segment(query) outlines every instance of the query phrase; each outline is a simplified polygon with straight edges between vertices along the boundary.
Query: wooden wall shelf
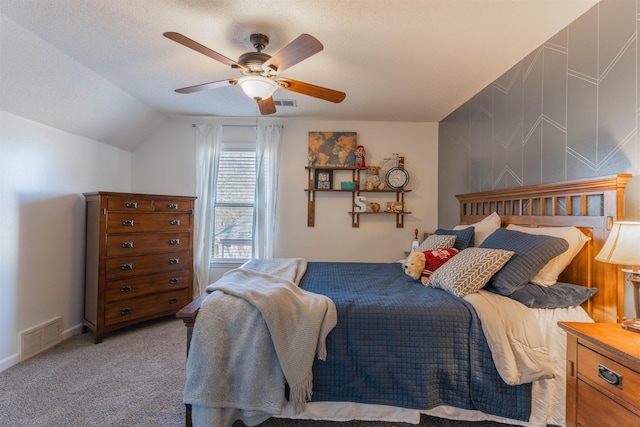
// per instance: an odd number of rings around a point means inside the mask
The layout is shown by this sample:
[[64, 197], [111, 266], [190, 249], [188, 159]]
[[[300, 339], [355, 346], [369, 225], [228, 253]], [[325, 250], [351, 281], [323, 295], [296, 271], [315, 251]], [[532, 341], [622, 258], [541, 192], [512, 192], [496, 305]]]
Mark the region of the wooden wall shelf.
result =
[[[315, 192], [330, 192], [351, 193], [351, 209], [348, 213], [352, 218], [352, 227], [357, 228], [360, 223], [360, 215], [396, 215], [396, 228], [403, 228], [404, 224], [404, 215], [412, 213], [407, 211], [395, 212], [384, 211], [376, 212], [360, 212], [356, 211], [356, 197], [363, 193], [390, 193], [395, 194], [395, 202], [400, 203], [404, 206], [404, 194], [411, 191], [403, 189], [397, 190], [386, 189], [378, 190], [372, 190], [360, 189], [360, 172], [367, 169], [360, 167], [338, 166], [305, 166], [308, 173], [308, 187], [304, 190], [307, 194], [308, 204], [308, 227], [315, 226]], [[315, 170], [344, 171], [352, 171], [352, 181], [356, 183], [355, 189], [316, 188]], [[331, 178], [330, 185], [336, 185]]]

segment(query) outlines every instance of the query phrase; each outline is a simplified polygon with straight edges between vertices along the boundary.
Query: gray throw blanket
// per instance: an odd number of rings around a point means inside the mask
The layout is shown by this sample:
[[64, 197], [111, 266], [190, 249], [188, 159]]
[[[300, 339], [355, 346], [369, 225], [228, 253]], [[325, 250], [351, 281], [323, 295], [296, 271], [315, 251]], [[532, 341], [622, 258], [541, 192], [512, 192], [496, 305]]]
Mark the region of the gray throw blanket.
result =
[[284, 404], [284, 378], [290, 386], [290, 399], [299, 412], [312, 395], [312, 366], [315, 355], [323, 361], [326, 357], [325, 338], [337, 323], [336, 307], [329, 298], [302, 290], [298, 285], [306, 269], [306, 261], [299, 258], [288, 259], [254, 260], [225, 274], [221, 279], [206, 288], [211, 294], [203, 303], [195, 324], [187, 366], [187, 379], [184, 392], [184, 402], [192, 405], [194, 424], [199, 420], [212, 425], [229, 425], [236, 419], [242, 419], [246, 424], [254, 425], [271, 416], [279, 414]]

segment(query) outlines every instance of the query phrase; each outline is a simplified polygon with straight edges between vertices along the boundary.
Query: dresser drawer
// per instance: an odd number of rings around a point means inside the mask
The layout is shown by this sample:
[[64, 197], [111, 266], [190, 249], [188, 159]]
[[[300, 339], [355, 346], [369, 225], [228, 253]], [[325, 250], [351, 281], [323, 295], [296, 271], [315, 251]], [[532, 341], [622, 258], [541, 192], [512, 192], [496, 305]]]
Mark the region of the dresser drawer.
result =
[[146, 297], [136, 298], [108, 304], [105, 307], [105, 322], [107, 326], [115, 325], [144, 317], [162, 314], [171, 314], [176, 312], [189, 303], [188, 298], [188, 289], [183, 290], [151, 295]]
[[583, 381], [577, 380], [577, 402], [578, 408], [576, 419], [576, 425], [586, 427], [617, 427], [639, 425], [640, 418], [620, 405], [605, 396]]
[[637, 373], [590, 349], [579, 344], [578, 349], [578, 378], [589, 382], [601, 391], [610, 393], [640, 409], [640, 373]]
[[112, 211], [151, 212], [153, 205], [152, 200], [148, 199], [141, 199], [134, 197], [129, 198], [125, 197], [109, 197], [107, 200], [107, 210]]
[[107, 220], [107, 233], [128, 233], [141, 232], [164, 231], [189, 231], [191, 227], [190, 223], [191, 215], [187, 213], [140, 213], [136, 214], [118, 213], [109, 213]]
[[179, 200], [169, 198], [165, 199], [154, 199], [154, 212], [189, 212], [193, 209], [191, 201], [185, 200]]
[[191, 268], [192, 261], [188, 251], [178, 251], [169, 253], [115, 257], [106, 259], [106, 280], [131, 277], [141, 275], [173, 271], [177, 271]]
[[137, 277], [126, 279], [106, 281], [106, 302], [109, 303], [156, 293], [184, 289], [190, 286], [190, 270], [180, 271], [160, 274]]
[[181, 250], [191, 248], [190, 235], [188, 232], [176, 232], [174, 233], [167, 233], [139, 234], [135, 233], [123, 234], [111, 234], [107, 235], [106, 250], [106, 256], [115, 256], [152, 253]]

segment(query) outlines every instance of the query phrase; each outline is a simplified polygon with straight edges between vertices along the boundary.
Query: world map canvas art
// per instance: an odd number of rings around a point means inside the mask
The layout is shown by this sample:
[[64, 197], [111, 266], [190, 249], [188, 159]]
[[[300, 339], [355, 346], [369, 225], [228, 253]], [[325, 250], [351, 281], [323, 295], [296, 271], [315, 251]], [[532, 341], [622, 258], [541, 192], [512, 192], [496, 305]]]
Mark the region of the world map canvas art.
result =
[[356, 161], [355, 151], [357, 146], [357, 132], [309, 132], [308, 143], [308, 157], [310, 166], [354, 166]]

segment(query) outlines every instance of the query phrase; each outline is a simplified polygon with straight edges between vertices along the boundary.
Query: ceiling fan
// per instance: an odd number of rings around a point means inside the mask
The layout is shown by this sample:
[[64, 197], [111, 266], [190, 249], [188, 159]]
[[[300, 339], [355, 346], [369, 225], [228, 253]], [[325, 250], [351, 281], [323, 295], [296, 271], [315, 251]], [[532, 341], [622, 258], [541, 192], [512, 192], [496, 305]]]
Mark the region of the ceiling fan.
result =
[[247, 96], [256, 100], [261, 114], [266, 115], [276, 113], [276, 108], [272, 95], [278, 89], [283, 89], [314, 97], [336, 103], [342, 102], [347, 95], [343, 92], [334, 90], [286, 78], [278, 77], [279, 73], [323, 50], [323, 45], [315, 38], [307, 33], [301, 35], [272, 56], [262, 52], [269, 43], [268, 36], [261, 34], [251, 34], [250, 41], [257, 52], [247, 52], [241, 55], [237, 62], [181, 34], [174, 32], [164, 32], [164, 36], [176, 42], [240, 71], [243, 77], [226, 79], [178, 89], [175, 91], [184, 94], [238, 84]]

